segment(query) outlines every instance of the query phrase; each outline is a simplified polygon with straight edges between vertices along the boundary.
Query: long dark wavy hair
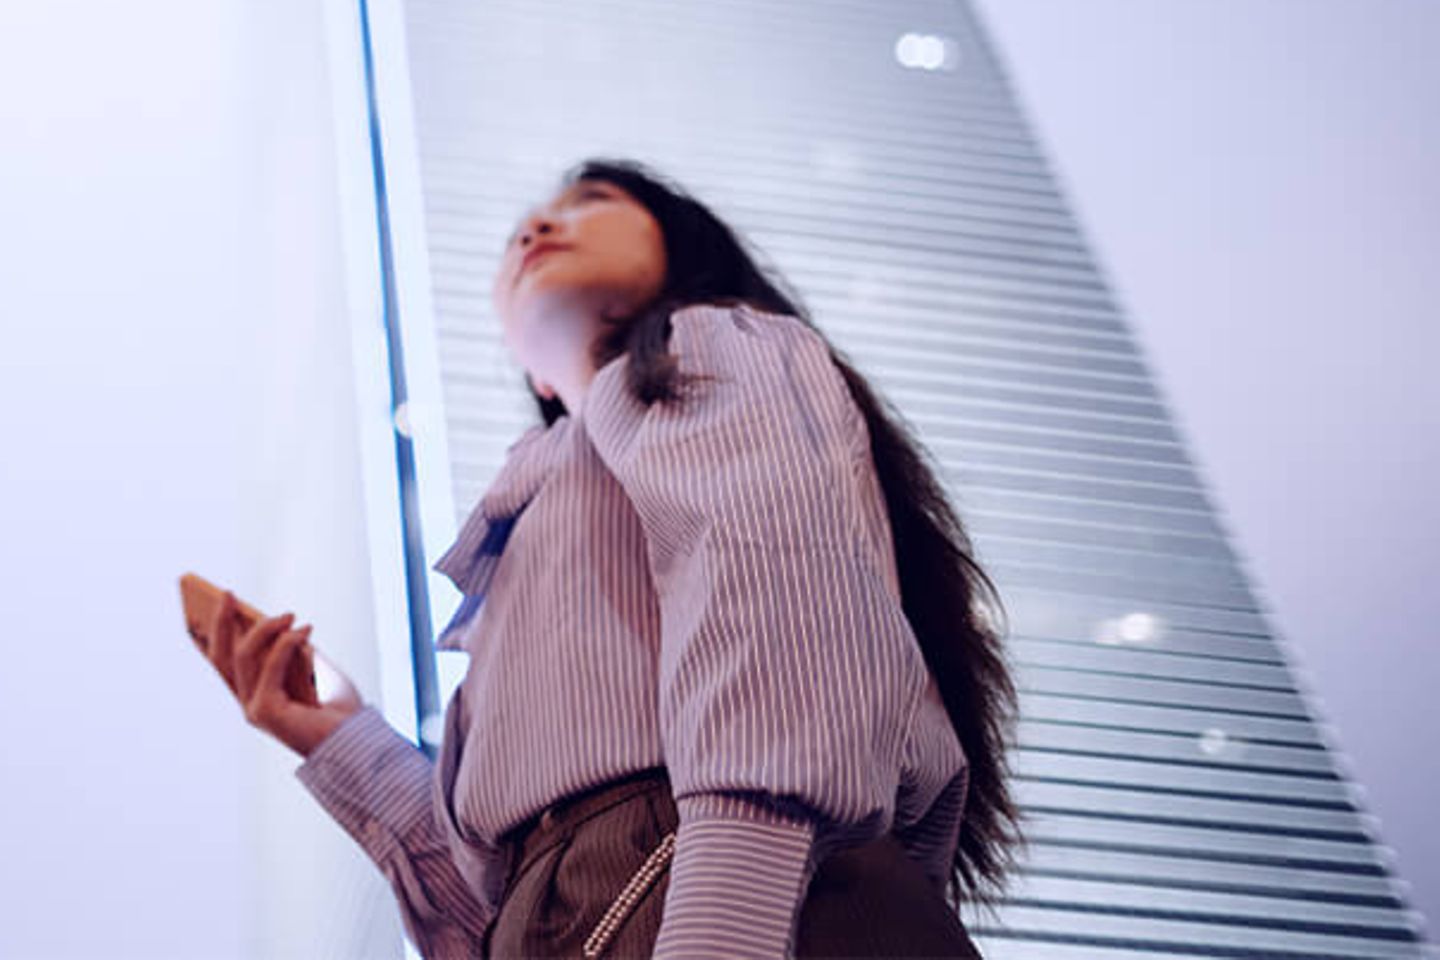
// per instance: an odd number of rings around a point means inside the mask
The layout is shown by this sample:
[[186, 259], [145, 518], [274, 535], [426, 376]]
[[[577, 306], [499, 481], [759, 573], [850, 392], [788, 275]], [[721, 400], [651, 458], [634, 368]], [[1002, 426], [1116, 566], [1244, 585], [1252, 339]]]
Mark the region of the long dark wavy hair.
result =
[[[954, 905], [964, 898], [991, 904], [1002, 890], [1022, 841], [1020, 814], [1009, 790], [1007, 756], [1017, 714], [1016, 692], [1000, 642], [1009, 628], [998, 590], [975, 560], [967, 532], [899, 411], [880, 397], [832, 344], [830, 354], [867, 422], [873, 458], [889, 510], [905, 613], [941, 692], [948, 715], [970, 764], [967, 797], [957, 850], [945, 892]], [[680, 372], [668, 348], [671, 312], [693, 303], [748, 304], [762, 311], [792, 315], [819, 332], [800, 298], [774, 269], [760, 267], [742, 239], [705, 206], [679, 186], [638, 161], [621, 158], [587, 158], [561, 174], [561, 189], [581, 180], [602, 180], [619, 187], [648, 209], [663, 230], [668, 272], [659, 294], [636, 315], [620, 319], [595, 345], [595, 368], [628, 352], [628, 389], [644, 404], [677, 399]], [[525, 380], [547, 426], [567, 412], [560, 399], [543, 397]]]

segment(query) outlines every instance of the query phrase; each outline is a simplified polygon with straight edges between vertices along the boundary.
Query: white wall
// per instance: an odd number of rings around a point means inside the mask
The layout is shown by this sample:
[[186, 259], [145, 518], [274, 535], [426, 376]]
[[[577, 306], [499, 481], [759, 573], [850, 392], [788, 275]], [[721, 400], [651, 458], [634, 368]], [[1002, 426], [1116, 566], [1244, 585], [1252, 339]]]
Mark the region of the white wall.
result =
[[272, 612], [292, 611], [316, 627], [311, 641], [348, 670], [368, 700], [379, 699], [337, 213], [335, 163], [321, 4], [315, 0], [149, 0], [127, 5], [50, 0], [0, 5], [0, 322], [0, 401], [7, 445], [0, 466], [0, 565], [6, 661], [1, 670], [0, 956], [18, 958], [400, 957], [400, 930], [388, 886], [292, 776], [300, 758], [252, 728], [181, 627], [176, 579], [186, 569], [201, 572]]
[[1279, 632], [1292, 642], [1302, 669], [1358, 780], [1433, 932], [1440, 921], [1440, 835], [1432, 821], [1440, 802], [1440, 772], [1434, 742], [1440, 734], [1440, 593], [1433, 581], [1440, 564], [1440, 322], [1440, 55], [1440, 5], [1426, 0], [976, 0], [1021, 97], [1160, 383], [1161, 389]]

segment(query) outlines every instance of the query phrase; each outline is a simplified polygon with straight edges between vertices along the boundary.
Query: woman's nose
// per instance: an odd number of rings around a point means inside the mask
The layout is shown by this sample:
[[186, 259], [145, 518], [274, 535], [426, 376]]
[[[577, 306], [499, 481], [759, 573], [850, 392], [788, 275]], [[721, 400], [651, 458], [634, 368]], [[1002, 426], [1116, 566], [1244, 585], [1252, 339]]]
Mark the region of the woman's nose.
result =
[[548, 219], [542, 219], [527, 226], [520, 236], [519, 243], [522, 249], [527, 248], [538, 240], [536, 239], [553, 231], [553, 226]]

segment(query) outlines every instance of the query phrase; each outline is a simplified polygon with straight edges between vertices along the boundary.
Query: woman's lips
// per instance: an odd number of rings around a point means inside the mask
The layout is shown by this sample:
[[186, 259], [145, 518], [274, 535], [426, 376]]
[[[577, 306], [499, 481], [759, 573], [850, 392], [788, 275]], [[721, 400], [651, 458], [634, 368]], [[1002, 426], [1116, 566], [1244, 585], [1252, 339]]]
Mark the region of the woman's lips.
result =
[[539, 247], [527, 253], [522, 260], [520, 271], [522, 273], [543, 256], [568, 249], [568, 247], [547, 245]]

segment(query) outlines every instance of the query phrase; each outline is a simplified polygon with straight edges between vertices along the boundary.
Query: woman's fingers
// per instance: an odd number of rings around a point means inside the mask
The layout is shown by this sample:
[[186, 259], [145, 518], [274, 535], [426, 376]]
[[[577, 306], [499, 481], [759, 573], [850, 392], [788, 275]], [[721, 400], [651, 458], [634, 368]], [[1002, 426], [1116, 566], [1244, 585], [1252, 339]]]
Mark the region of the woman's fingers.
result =
[[[203, 636], [196, 636], [197, 643], [234, 693], [248, 722], [278, 739], [304, 758], [346, 718], [365, 706], [349, 679], [340, 674], [341, 695], [321, 704], [315, 676], [321, 670], [338, 674], [309, 643], [310, 625], [292, 631], [293, 612], [253, 621], [241, 612], [233, 593], [224, 590]], [[202, 632], [202, 628], [194, 629], [192, 636]]]
[[236, 693], [243, 706], [250, 702], [261, 667], [268, 649], [280, 633], [291, 625], [295, 615], [288, 613], [266, 618], [256, 623], [237, 643], [234, 653], [234, 676]]
[[311, 653], [308, 645], [302, 644], [296, 656], [292, 657], [283, 679], [283, 687], [291, 699], [309, 706], [319, 706]]
[[263, 728], [267, 727], [281, 709], [289, 703], [290, 697], [284, 688], [286, 672], [296, 653], [308, 639], [312, 628], [308, 625], [297, 630], [288, 630], [281, 634], [269, 648], [259, 672], [251, 695], [246, 701], [245, 708], [247, 720], [252, 724]]
[[213, 616], [209, 629], [208, 642], [205, 653], [233, 693], [237, 693], [233, 665], [234, 632], [235, 628], [235, 603], [232, 593], [227, 590], [223, 594]]

